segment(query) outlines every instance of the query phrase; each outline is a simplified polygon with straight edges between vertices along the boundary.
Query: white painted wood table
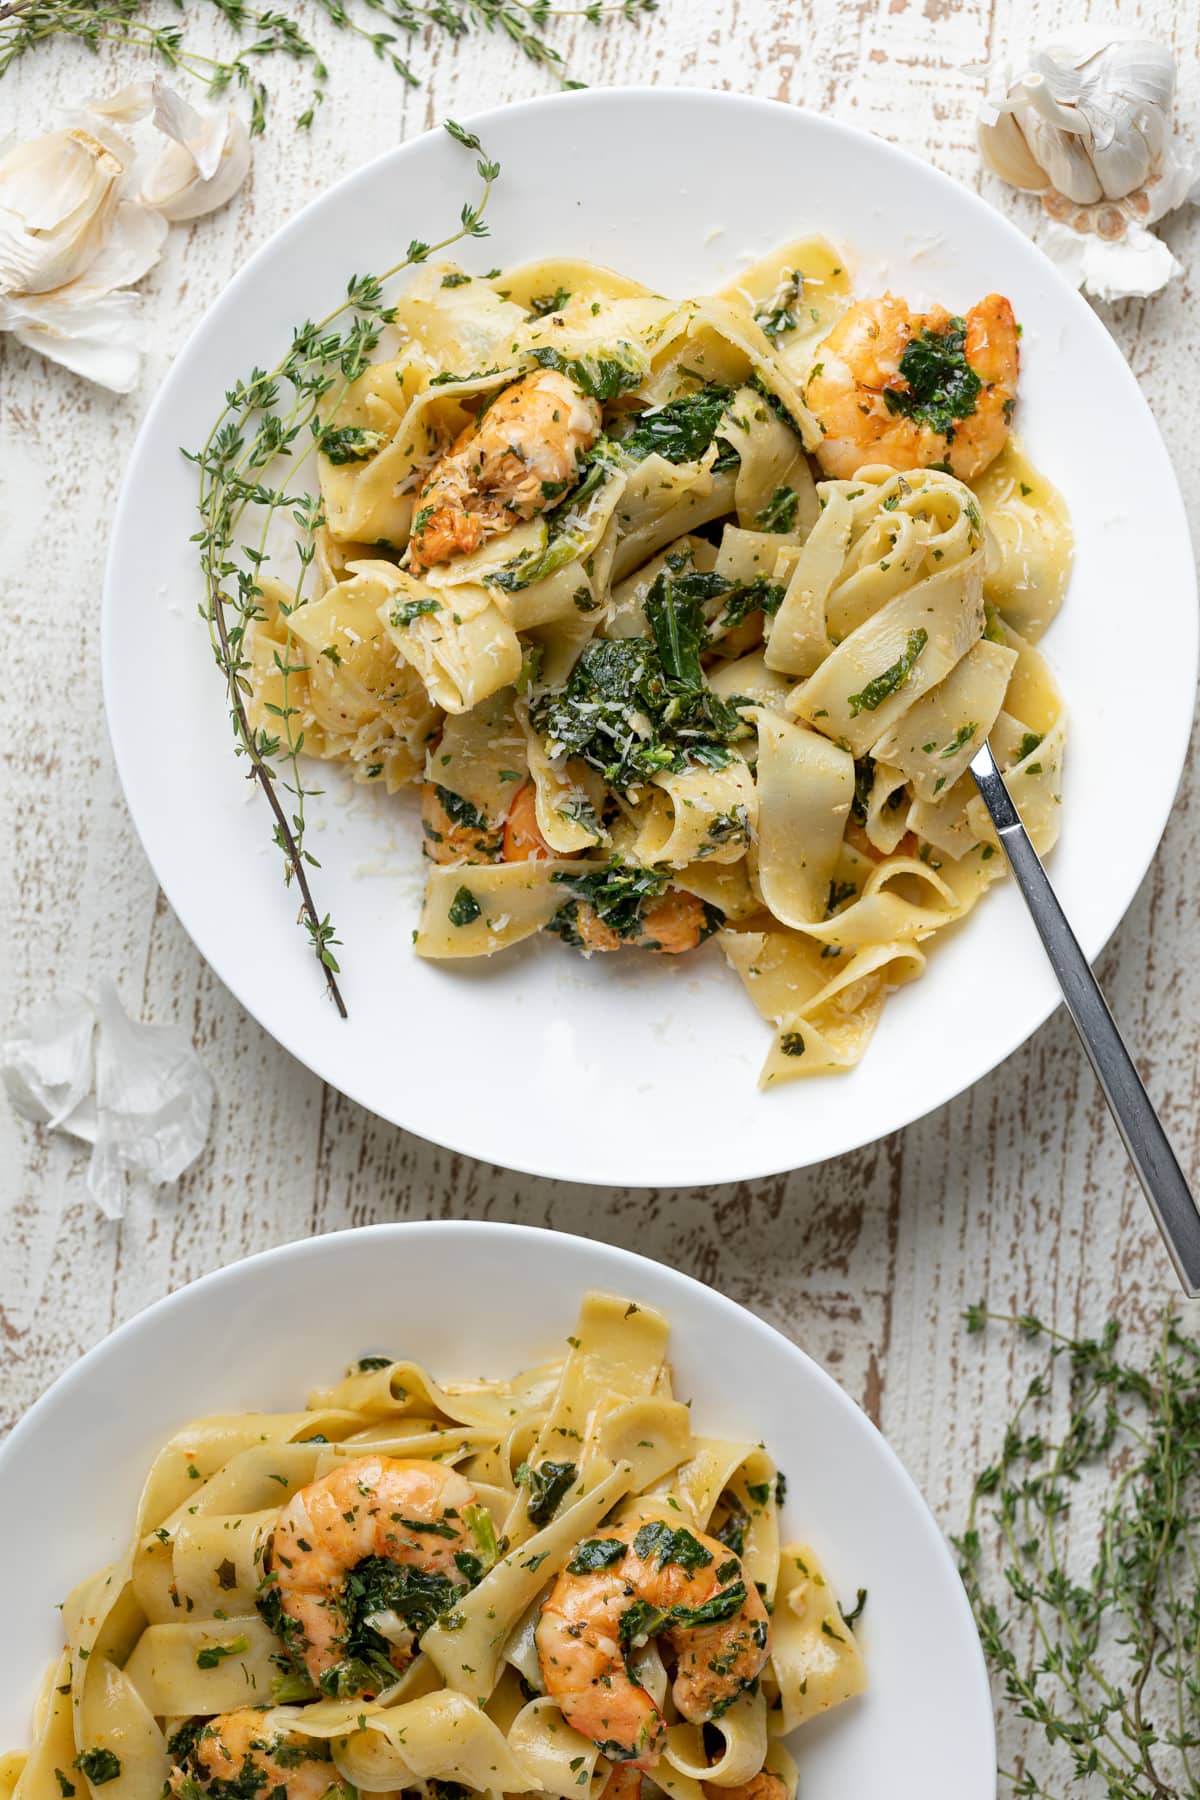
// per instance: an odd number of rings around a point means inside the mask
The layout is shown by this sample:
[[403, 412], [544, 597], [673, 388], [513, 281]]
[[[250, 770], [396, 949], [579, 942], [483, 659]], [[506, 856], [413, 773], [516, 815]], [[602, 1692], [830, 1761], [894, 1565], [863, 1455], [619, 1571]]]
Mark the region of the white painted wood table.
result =
[[[133, 1012], [188, 1025], [217, 1081], [220, 1102], [211, 1147], [174, 1192], [134, 1192], [123, 1223], [104, 1222], [83, 1191], [84, 1157], [0, 1111], [0, 1430], [108, 1329], [175, 1287], [227, 1261], [301, 1236], [384, 1219], [471, 1216], [544, 1224], [614, 1241], [676, 1264], [760, 1312], [824, 1362], [886, 1432], [949, 1530], [961, 1522], [972, 1473], [999, 1431], [1020, 1378], [1003, 1340], [964, 1338], [961, 1309], [983, 1295], [1074, 1331], [1115, 1312], [1136, 1338], [1171, 1288], [1170, 1272], [1092, 1078], [1062, 1015], [972, 1092], [902, 1134], [817, 1170], [719, 1189], [610, 1193], [518, 1176], [447, 1153], [376, 1120], [308, 1074], [251, 1021], [200, 960], [156, 886], [125, 811], [106, 739], [99, 680], [99, 596], [108, 522], [136, 426], [179, 344], [236, 267], [315, 191], [434, 121], [547, 90], [554, 84], [502, 40], [413, 45], [425, 85], [408, 91], [358, 43], [300, 5], [332, 68], [329, 99], [307, 135], [289, 127], [307, 89], [303, 69], [273, 60], [263, 68], [277, 97], [273, 125], [257, 146], [251, 183], [223, 214], [171, 235], [164, 258], [145, 285], [147, 367], [138, 393], [116, 400], [0, 341], [5, 676], [0, 685], [0, 984], [0, 1025], [65, 983], [86, 987], [112, 972]], [[592, 84], [671, 83], [724, 87], [807, 105], [874, 131], [928, 157], [1028, 226], [1035, 206], [982, 177], [972, 137], [978, 66], [1003, 45], [1043, 37], [1089, 10], [1077, 0], [662, 0], [662, 12], [635, 25], [575, 26], [560, 38], [574, 72]], [[1195, 871], [1200, 835], [1194, 767], [1189, 770], [1157, 861], [1099, 967], [1188, 1171], [1200, 1179], [1200, 992]], [[1200, 345], [1193, 294], [1200, 271], [1200, 212], [1177, 216], [1166, 234], [1189, 273], [1162, 298], [1105, 309], [1104, 317], [1145, 389], [1181, 477], [1194, 529], [1200, 522]], [[0, 123], [24, 134], [51, 126], [74, 99], [116, 87], [142, 65], [123, 49], [97, 59], [51, 43], [0, 85]], [[1186, 79], [1200, 75], [1200, 0], [1123, 1], [1096, 15], [1174, 42]], [[779, 195], [803, 227], [805, 171], [778, 170]], [[207, 9], [191, 8], [189, 31], [201, 44], [213, 27]]]

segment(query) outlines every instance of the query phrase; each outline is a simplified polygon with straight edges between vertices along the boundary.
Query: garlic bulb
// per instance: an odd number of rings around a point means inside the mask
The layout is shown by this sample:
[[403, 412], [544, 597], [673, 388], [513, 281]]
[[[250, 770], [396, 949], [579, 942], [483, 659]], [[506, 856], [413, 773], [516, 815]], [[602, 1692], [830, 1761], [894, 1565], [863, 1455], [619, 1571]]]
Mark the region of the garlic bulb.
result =
[[[1015, 187], [1038, 194], [1050, 221], [1039, 241], [1077, 282], [1105, 298], [1159, 291], [1177, 267], [1168, 249], [1145, 228], [1196, 195], [1197, 159], [1180, 144], [1172, 122], [1176, 85], [1176, 60], [1167, 48], [1148, 40], [1082, 33], [1033, 51], [1017, 69], [1006, 65], [981, 107], [977, 126], [981, 154], [992, 171]], [[1100, 241], [1072, 246], [1071, 233]]]
[[206, 109], [203, 114], [159, 80], [154, 81], [154, 123], [170, 140], [142, 182], [141, 201], [172, 222], [192, 221], [224, 205], [242, 185], [248, 171], [250, 158], [249, 139], [245, 124], [233, 109]]
[[[195, 110], [161, 80], [134, 82], [108, 98], [93, 99], [69, 126], [18, 145], [0, 157], [0, 327], [23, 345], [120, 394], [132, 390], [140, 368], [139, 300], [129, 290], [158, 260], [170, 221], [194, 220], [228, 200], [243, 182], [249, 165], [249, 140], [244, 124], [231, 109]], [[118, 126], [136, 125], [152, 114], [156, 128], [170, 141], [148, 162]]]

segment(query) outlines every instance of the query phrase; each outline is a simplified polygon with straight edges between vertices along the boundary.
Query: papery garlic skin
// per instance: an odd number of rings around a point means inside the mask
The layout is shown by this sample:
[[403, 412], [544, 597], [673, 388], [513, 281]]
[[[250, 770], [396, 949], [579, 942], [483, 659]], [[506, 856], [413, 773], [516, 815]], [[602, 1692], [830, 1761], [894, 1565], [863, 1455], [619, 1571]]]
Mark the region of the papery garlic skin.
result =
[[154, 81], [154, 124], [170, 139], [141, 183], [140, 201], [171, 222], [187, 222], [203, 216], [225, 204], [238, 191], [246, 177], [250, 161], [249, 136], [244, 122], [232, 108], [197, 110], [161, 80]]
[[175, 1182], [200, 1155], [209, 1137], [214, 1103], [214, 1086], [183, 1026], [142, 1024], [125, 1013], [113, 982], [103, 980], [95, 1003], [70, 991], [57, 996], [14, 1027], [0, 1045], [0, 1076], [18, 1114], [93, 1146], [85, 1184], [106, 1218], [121, 1217], [129, 1175], [158, 1186]]
[[[981, 155], [991, 170], [1014, 187], [1039, 194], [1046, 213], [1055, 223], [1040, 241], [1065, 271], [1091, 292], [1107, 299], [1157, 292], [1178, 268], [1169, 251], [1145, 229], [1197, 194], [1197, 155], [1180, 144], [1172, 124], [1177, 68], [1171, 50], [1150, 40], [1093, 33], [1075, 35], [1032, 52], [1017, 72], [1008, 64], [981, 105], [977, 127]], [[1066, 230], [1100, 242], [1073, 255], [1058, 235]]]
[[72, 281], [88, 268], [104, 245], [116, 215], [122, 182], [133, 157], [132, 147], [113, 131], [77, 127], [56, 131], [14, 146], [0, 160], [0, 295], [46, 294]]

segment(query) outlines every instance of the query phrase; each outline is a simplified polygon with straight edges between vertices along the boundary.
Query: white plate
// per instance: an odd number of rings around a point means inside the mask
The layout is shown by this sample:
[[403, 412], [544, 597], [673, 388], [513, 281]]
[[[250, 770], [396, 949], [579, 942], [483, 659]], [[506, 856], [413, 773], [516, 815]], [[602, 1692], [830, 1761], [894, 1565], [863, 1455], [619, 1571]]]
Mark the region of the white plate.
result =
[[554, 1232], [504, 1225], [438, 1222], [381, 1226], [325, 1236], [264, 1253], [188, 1286], [138, 1315], [82, 1359], [39, 1401], [0, 1449], [0, 1591], [6, 1596], [4, 1679], [0, 1684], [0, 1748], [27, 1742], [29, 1708], [44, 1664], [60, 1647], [56, 1606], [78, 1579], [122, 1549], [144, 1473], [161, 1442], [188, 1419], [205, 1413], [297, 1406], [307, 1391], [361, 1354], [384, 1351], [419, 1361], [442, 1376], [511, 1372], [555, 1355], [573, 1324], [581, 1291], [594, 1285], [659, 1307], [669, 1316], [676, 1392], [692, 1398], [696, 1428], [765, 1443], [788, 1477], [784, 1530], [813, 1544], [842, 1598], [869, 1589], [861, 1636], [871, 1679], [867, 1696], [795, 1735], [805, 1800], [844, 1800], [849, 1794], [900, 1800], [995, 1800], [994, 1737], [987, 1676], [965, 1595], [936, 1525], [899, 1461], [854, 1404], [814, 1362], [755, 1316], [688, 1277], [624, 1251]]
[[[851, 1076], [794, 1083], [762, 1096], [755, 1085], [769, 1035], [714, 946], [689, 959], [574, 957], [555, 942], [532, 943], [474, 968], [421, 963], [409, 946], [419, 902], [419, 836], [412, 803], [352, 791], [328, 768], [315, 891], [339, 929], [349, 1023], [338, 1023], [281, 879], [263, 805], [248, 800], [196, 602], [201, 590], [190, 543], [196, 478], [177, 450], [203, 441], [225, 386], [285, 349], [292, 323], [336, 306], [350, 272], [387, 265], [413, 234], [436, 237], [472, 190], [472, 159], [440, 131], [390, 153], [315, 201], [259, 252], [228, 288], [179, 357], [140, 433], [116, 520], [106, 580], [103, 659], [109, 725], [130, 809], [160, 883], [202, 953], [256, 1019], [321, 1077], [385, 1118], [459, 1151], [530, 1172], [605, 1184], [685, 1184], [744, 1178], [820, 1161], [910, 1123], [991, 1070], [1049, 1015], [1058, 995], [1015, 890], [994, 891], [961, 930], [936, 943], [926, 975], [891, 999], [865, 1061]], [[576, 92], [501, 110], [472, 122], [503, 167], [487, 240], [464, 253], [473, 270], [549, 252], [592, 256], [675, 296], [713, 288], [774, 243], [823, 230], [858, 257], [861, 288], [964, 307], [992, 288], [1009, 294], [1025, 327], [1020, 430], [1035, 460], [1068, 497], [1079, 555], [1067, 604], [1044, 644], [1071, 708], [1062, 836], [1051, 870], [1088, 955], [1096, 955], [1124, 913], [1156, 849], [1174, 794], [1191, 725], [1197, 649], [1194, 564], [1178, 489], [1161, 441], [1133, 378], [1103, 326], [1029, 242], [974, 195], [882, 141], [785, 106], [714, 93], [649, 90]]]

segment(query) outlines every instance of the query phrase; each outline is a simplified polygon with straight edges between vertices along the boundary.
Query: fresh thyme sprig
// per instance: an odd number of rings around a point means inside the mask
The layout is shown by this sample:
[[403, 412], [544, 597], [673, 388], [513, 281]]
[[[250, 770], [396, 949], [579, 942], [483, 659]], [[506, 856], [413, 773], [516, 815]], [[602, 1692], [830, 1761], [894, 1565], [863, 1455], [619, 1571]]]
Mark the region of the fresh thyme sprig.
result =
[[[341, 1016], [346, 1017], [333, 947], [339, 943], [329, 914], [321, 915], [311, 891], [307, 870], [320, 866], [305, 846], [306, 800], [322, 791], [305, 785], [300, 758], [305, 744], [290, 678], [305, 672], [304, 660], [294, 660], [290, 617], [307, 598], [305, 586], [315, 551], [315, 533], [324, 521], [320, 499], [299, 487], [296, 478], [321, 441], [329, 419], [349, 385], [362, 373], [395, 311], [385, 303], [384, 283], [460, 241], [488, 235], [484, 215], [500, 166], [485, 155], [477, 137], [453, 121], [445, 121], [445, 130], [466, 148], [479, 153], [476, 168], [483, 187], [476, 203], [463, 205], [457, 228], [435, 243], [412, 240], [404, 257], [380, 275], [352, 276], [345, 300], [317, 324], [308, 321], [295, 330], [288, 353], [269, 371], [257, 367], [225, 393], [225, 404], [200, 450], [183, 452], [200, 470], [198, 548], [205, 593], [200, 608], [226, 689], [236, 753], [249, 759], [249, 777], [261, 787], [273, 816], [273, 840], [284, 857], [285, 881], [297, 884], [301, 920], [324, 971], [328, 990]], [[246, 631], [264, 617], [262, 579], [272, 561], [267, 539], [279, 515], [290, 523], [294, 564], [279, 611], [285, 625], [285, 646], [272, 655], [281, 698], [265, 706], [278, 729], [252, 728], [245, 706], [252, 692]], [[272, 476], [281, 458], [287, 461], [286, 482]]]
[[[987, 1658], [1017, 1714], [1042, 1731], [1065, 1778], [1041, 1777], [1026, 1764], [1003, 1774], [1028, 1800], [1059, 1800], [1066, 1788], [1118, 1800], [1183, 1800], [1200, 1792], [1200, 1345], [1183, 1334], [1172, 1311], [1164, 1314], [1151, 1366], [1142, 1369], [1118, 1359], [1115, 1320], [1097, 1338], [1069, 1339], [1028, 1316], [993, 1315], [980, 1305], [967, 1311], [968, 1331], [1000, 1322], [1047, 1346], [1048, 1355], [1007, 1428], [999, 1455], [976, 1479], [967, 1528], [955, 1545]], [[985, 1565], [998, 1542], [1003, 1562], [1003, 1586], [989, 1578]], [[1065, 1401], [1067, 1417], [1062, 1432], [1051, 1432], [1050, 1415]]]
[[[325, 96], [328, 70], [317, 47], [289, 14], [275, 7], [259, 8], [240, 0], [209, 0], [237, 34], [251, 38], [225, 59], [193, 50], [179, 24], [159, 24], [147, 15], [147, 0], [4, 0], [0, 5], [0, 78], [20, 58], [49, 37], [73, 37], [95, 51], [105, 43], [130, 43], [144, 48], [171, 67], [193, 76], [215, 96], [235, 87], [249, 94], [252, 133], [264, 130], [271, 96], [257, 69], [265, 58], [279, 55], [308, 64], [313, 82], [308, 102], [295, 123], [308, 128]], [[421, 83], [405, 51], [415, 38], [440, 33], [457, 40], [476, 28], [507, 37], [533, 63], [548, 70], [566, 89], [583, 85], [569, 75], [561, 52], [544, 33], [560, 22], [577, 17], [597, 26], [609, 19], [633, 20], [657, 9], [658, 0], [585, 0], [577, 6], [556, 6], [548, 0], [361, 0], [362, 15], [356, 16], [352, 0], [316, 0], [329, 24], [366, 42], [375, 56], [411, 87]]]

